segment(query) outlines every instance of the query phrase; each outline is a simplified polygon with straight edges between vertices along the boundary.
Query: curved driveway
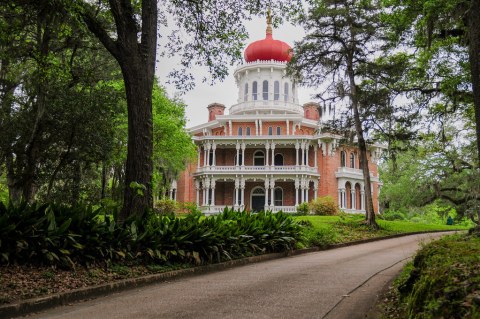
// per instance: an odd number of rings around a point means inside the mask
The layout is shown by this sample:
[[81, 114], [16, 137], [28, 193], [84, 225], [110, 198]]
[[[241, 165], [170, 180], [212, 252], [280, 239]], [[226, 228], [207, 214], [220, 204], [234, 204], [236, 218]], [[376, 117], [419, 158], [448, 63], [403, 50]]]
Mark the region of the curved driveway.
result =
[[412, 256], [419, 247], [420, 242], [445, 234], [430, 234], [414, 235], [308, 254], [248, 265], [223, 271], [175, 280], [115, 294], [105, 297], [55, 309], [28, 317], [30, 318], [153, 318], [339, 318], [363, 318], [375, 302], [379, 291], [396, 275], [408, 258]]

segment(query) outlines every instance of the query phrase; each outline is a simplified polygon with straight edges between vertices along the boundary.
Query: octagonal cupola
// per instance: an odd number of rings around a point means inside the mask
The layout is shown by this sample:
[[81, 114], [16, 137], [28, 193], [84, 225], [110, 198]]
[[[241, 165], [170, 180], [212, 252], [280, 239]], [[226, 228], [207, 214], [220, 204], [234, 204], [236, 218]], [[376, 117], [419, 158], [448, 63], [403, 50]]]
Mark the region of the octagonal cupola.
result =
[[267, 22], [266, 35], [265, 39], [256, 41], [247, 46], [244, 53], [245, 63], [237, 68], [234, 73], [238, 90], [238, 98], [237, 103], [230, 108], [229, 114], [303, 114], [303, 109], [298, 103], [298, 96], [295, 82], [286, 75], [286, 66], [292, 57], [292, 49], [287, 43], [273, 38], [271, 19], [270, 12], [267, 12]]

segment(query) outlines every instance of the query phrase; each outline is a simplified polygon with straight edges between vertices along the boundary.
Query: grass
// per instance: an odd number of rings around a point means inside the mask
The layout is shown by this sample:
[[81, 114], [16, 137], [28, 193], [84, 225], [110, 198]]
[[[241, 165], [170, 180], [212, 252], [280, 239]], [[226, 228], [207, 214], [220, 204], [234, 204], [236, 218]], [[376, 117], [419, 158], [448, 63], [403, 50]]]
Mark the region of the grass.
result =
[[416, 256], [413, 262], [408, 265], [394, 283], [383, 304], [384, 318], [401, 318], [422, 319], [445, 318], [480, 318], [480, 238], [479, 234], [473, 235], [459, 234], [444, 237], [423, 247]]
[[378, 237], [383, 237], [396, 234], [426, 231], [461, 230], [465, 230], [469, 228], [465, 226], [452, 226], [433, 224], [416, 223], [405, 221], [389, 221], [376, 219], [381, 229], [379, 230], [374, 230], [363, 224], [364, 216], [362, 215], [343, 214], [338, 216], [299, 216], [295, 217], [298, 221], [307, 226], [305, 230], [305, 236], [306, 240], [304, 246], [308, 247], [313, 246], [326, 247], [330, 245]]

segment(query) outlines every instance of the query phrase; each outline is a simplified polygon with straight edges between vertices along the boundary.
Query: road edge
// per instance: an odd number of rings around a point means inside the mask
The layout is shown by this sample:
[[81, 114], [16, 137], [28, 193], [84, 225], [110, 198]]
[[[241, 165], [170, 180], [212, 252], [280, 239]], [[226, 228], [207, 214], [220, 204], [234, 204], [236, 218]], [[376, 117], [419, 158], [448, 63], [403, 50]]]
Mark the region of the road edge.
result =
[[177, 270], [122, 280], [99, 285], [86, 287], [69, 291], [21, 301], [15, 303], [0, 306], [0, 318], [11, 318], [22, 316], [52, 308], [67, 305], [74, 302], [106, 296], [116, 292], [120, 292], [142, 287], [157, 283], [165, 282], [191, 276], [224, 270], [245, 265], [308, 253], [334, 249], [367, 243], [376, 241], [396, 238], [419, 234], [447, 232], [456, 232], [459, 230], [445, 230], [441, 231], [427, 231], [397, 234], [393, 235], [343, 243], [320, 248], [316, 247], [290, 251], [279, 253], [273, 253], [232, 260], [224, 262]]

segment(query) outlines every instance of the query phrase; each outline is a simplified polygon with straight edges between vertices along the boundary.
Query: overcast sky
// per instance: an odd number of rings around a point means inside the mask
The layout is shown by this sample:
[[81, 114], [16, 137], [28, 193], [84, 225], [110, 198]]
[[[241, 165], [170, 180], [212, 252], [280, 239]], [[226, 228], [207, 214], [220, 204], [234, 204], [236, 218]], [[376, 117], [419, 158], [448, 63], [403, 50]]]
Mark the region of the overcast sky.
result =
[[[186, 114], [188, 120], [187, 127], [195, 126], [207, 122], [208, 118], [207, 107], [210, 103], [216, 102], [226, 105], [226, 114], [231, 105], [237, 104], [238, 90], [233, 77], [233, 72], [238, 65], [230, 68], [229, 74], [223, 82], [218, 82], [212, 86], [206, 83], [201, 82], [202, 75], [208, 72], [204, 69], [193, 70], [196, 80], [197, 78], [195, 89], [181, 96], [187, 105]], [[302, 28], [293, 26], [285, 22], [284, 24], [274, 29], [273, 34], [274, 39], [281, 40], [293, 46], [294, 41], [300, 40], [305, 34]], [[257, 40], [264, 39], [266, 26], [265, 18], [259, 17], [247, 22], [246, 27], [249, 34], [250, 38], [246, 41], [247, 45]], [[157, 69], [156, 73], [160, 80], [161, 84], [167, 88], [168, 95], [172, 97], [176, 92], [174, 87], [165, 83], [167, 74], [172, 69]], [[298, 91], [300, 105], [312, 100], [311, 97], [314, 91], [310, 89], [303, 88]], [[166, 58], [160, 58], [160, 62], [157, 66], [170, 66], [176, 61], [168, 61], [165, 63]]]

